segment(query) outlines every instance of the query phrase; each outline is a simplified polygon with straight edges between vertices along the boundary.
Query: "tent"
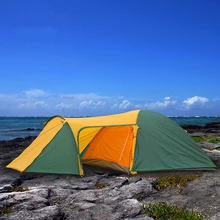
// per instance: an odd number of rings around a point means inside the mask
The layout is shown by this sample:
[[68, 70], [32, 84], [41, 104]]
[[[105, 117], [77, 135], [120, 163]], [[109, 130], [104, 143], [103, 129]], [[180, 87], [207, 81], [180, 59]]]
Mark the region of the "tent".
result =
[[53, 173], [83, 175], [83, 164], [102, 167], [122, 172], [133, 174], [144, 171], [152, 171], [182, 169], [207, 169], [216, 167], [206, 154], [203, 151], [193, 140], [190, 135], [172, 120], [167, 117], [155, 112], [146, 110], [134, 110], [125, 113], [103, 116], [80, 118], [64, 118], [60, 116], [54, 116], [46, 123], [44, 128], [35, 140], [15, 159], [6, 167], [23, 172], [30, 172]]

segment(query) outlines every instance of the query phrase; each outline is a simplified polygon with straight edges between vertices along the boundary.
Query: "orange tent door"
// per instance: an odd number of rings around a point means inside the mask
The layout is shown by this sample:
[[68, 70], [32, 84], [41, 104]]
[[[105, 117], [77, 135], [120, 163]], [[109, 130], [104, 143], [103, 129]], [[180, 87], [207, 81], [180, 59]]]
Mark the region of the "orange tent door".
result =
[[[88, 148], [82, 159], [83, 163], [94, 165], [100, 165], [110, 168], [117, 169], [121, 170], [120, 167], [128, 172], [129, 170], [132, 152], [132, 147], [134, 135], [133, 132], [133, 126], [113, 126], [107, 127], [102, 128], [90, 143]], [[104, 161], [106, 162], [106, 166], [105, 165]], [[117, 164], [118, 166], [114, 166]], [[112, 168], [111, 166], [112, 163]]]

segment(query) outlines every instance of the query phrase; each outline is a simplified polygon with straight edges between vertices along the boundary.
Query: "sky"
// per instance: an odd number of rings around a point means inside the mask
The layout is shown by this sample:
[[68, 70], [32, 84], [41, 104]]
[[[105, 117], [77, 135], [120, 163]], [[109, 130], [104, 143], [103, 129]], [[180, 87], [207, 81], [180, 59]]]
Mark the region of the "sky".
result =
[[72, 116], [104, 115], [124, 112], [136, 109], [145, 109], [155, 111], [168, 116], [220, 116], [220, 8], [220, 0], [93, 0], [0, 0], [0, 116], [50, 116], [55, 115]]

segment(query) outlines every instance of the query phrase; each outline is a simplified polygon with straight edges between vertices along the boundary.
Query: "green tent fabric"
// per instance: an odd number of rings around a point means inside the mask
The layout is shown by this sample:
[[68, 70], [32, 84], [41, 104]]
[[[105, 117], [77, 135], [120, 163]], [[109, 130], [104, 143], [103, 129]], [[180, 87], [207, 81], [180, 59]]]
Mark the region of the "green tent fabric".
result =
[[137, 141], [136, 145], [135, 152], [134, 164], [132, 170], [137, 172], [146, 170], [146, 166], [150, 170], [163, 170], [200, 168], [204, 168], [213, 167], [213, 163], [195, 142], [192, 138], [187, 132], [183, 132], [183, 130], [180, 126], [170, 119], [160, 114], [153, 112], [146, 114], [146, 111], [140, 111], [138, 119], [137, 124], [140, 128], [137, 135]]
[[68, 124], [66, 122], [63, 127], [46, 147], [42, 152], [26, 170], [26, 172], [30, 172], [51, 173], [58, 173], [63, 174], [61, 173], [70, 174], [76, 174], [80, 175], [79, 171], [78, 156], [79, 155], [77, 146], [71, 130]]

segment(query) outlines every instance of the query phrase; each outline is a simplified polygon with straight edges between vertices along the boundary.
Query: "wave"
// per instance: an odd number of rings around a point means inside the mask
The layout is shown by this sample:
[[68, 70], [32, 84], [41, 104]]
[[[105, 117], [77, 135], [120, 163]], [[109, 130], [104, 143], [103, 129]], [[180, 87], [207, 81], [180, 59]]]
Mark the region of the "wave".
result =
[[37, 128], [26, 128], [24, 129], [12, 129], [2, 130], [2, 132], [20, 132], [25, 131], [23, 132], [32, 131], [40, 131], [43, 129]]

